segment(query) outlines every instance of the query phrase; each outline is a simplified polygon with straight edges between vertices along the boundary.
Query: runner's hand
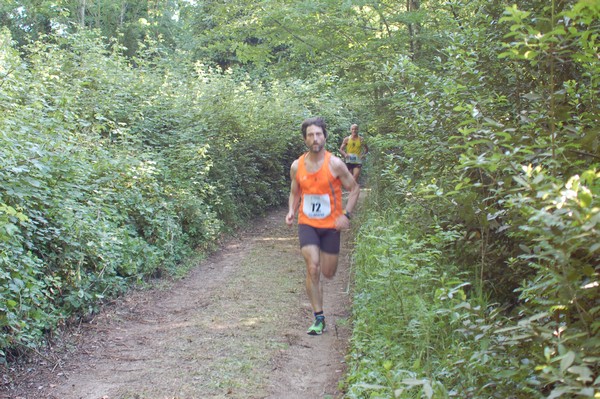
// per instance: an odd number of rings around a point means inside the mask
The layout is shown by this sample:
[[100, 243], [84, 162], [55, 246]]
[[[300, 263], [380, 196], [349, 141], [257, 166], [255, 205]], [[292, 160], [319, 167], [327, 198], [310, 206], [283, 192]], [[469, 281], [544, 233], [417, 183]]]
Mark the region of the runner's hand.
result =
[[285, 218], [286, 224], [291, 227], [294, 221], [294, 212], [288, 212], [287, 216], [286, 214], [286, 220]]
[[344, 215], [342, 215], [337, 218], [335, 223], [336, 229], [336, 230], [340, 231], [341, 230], [345, 230], [350, 228], [350, 220]]

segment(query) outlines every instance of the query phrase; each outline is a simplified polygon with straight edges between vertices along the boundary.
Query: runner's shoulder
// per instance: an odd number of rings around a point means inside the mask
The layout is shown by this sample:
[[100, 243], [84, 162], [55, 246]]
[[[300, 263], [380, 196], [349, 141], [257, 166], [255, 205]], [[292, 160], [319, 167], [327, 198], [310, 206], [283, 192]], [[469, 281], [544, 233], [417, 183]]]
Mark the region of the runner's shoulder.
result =
[[345, 162], [340, 158], [333, 154], [332, 153], [329, 164], [332, 170], [336, 170], [338, 168], [346, 168]]
[[290, 167], [290, 174], [292, 178], [294, 178], [296, 174], [298, 169], [299, 159], [297, 159], [293, 161]]

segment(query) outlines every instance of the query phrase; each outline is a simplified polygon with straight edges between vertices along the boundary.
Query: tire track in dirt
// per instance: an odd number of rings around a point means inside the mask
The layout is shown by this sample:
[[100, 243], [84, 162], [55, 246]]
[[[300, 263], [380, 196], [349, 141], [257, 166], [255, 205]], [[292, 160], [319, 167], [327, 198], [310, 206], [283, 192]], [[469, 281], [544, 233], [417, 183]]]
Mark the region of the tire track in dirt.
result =
[[160, 288], [132, 292], [66, 337], [60, 347], [22, 368], [15, 368], [0, 392], [0, 398], [97, 399], [271, 398], [301, 399], [342, 397], [337, 384], [342, 377], [349, 333], [349, 267], [348, 242], [343, 243], [337, 277], [325, 283], [325, 310], [329, 330], [320, 337], [308, 336], [305, 332], [312, 319], [312, 312], [304, 290], [305, 268], [298, 245], [296, 228], [288, 228], [284, 222], [286, 209], [281, 209], [255, 221], [252, 227], [223, 242], [222, 248], [200, 263], [185, 278]]

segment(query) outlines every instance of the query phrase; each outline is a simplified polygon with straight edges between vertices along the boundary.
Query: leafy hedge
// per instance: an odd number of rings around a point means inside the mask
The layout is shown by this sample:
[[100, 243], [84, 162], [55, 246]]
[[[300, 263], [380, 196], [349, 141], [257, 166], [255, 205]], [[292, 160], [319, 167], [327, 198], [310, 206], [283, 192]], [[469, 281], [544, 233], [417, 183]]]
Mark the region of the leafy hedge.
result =
[[[464, 233], [459, 226], [449, 229], [432, 220], [426, 235], [415, 220], [427, 218], [420, 196], [409, 196], [402, 207], [389, 209], [385, 204], [394, 194], [380, 192], [376, 183], [367, 204], [356, 241], [355, 264], [354, 326], [347, 381], [348, 398], [427, 397], [488, 397], [492, 398], [593, 397], [598, 388], [597, 370], [598, 330], [597, 277], [592, 260], [598, 250], [598, 203], [600, 173], [588, 172], [572, 178], [563, 186], [543, 183], [534, 170], [528, 178], [529, 195], [515, 195], [512, 205], [528, 219], [522, 227], [521, 240], [530, 240], [535, 246], [506, 263], [513, 269], [520, 260], [537, 271], [523, 282], [519, 290], [521, 303], [516, 312], [510, 312], [489, 293], [478, 290], [472, 273], [452, 258], [463, 245]], [[531, 198], [545, 198], [540, 209], [531, 205]]]
[[527, 12], [513, 5], [492, 21], [490, 13], [475, 17], [471, 27], [447, 36], [448, 44], [438, 61], [425, 66], [404, 57], [392, 68], [387, 67], [390, 82], [403, 82], [393, 86], [386, 101], [395, 112], [393, 123], [386, 111], [373, 121], [383, 132], [369, 143], [378, 157], [372, 160], [370, 179], [372, 190], [364, 224], [357, 238], [356, 265], [355, 326], [348, 384], [349, 397], [469, 397], [518, 398], [597, 397], [600, 391], [600, 336], [598, 282], [600, 255], [598, 224], [600, 220], [600, 143], [598, 139], [599, 110], [597, 101], [599, 65], [597, 61], [599, 6], [591, 1], [543, 4]]
[[108, 45], [93, 31], [48, 36], [17, 52], [6, 30], [0, 34], [0, 109], [0, 247], [0, 358], [40, 343], [46, 334], [61, 323], [94, 311], [105, 298], [117, 296], [132, 285], [153, 276], [176, 273], [196, 248], [208, 249], [222, 233], [286, 202], [288, 166], [302, 150], [298, 124], [305, 117], [321, 110], [302, 97], [313, 89], [306, 84], [302, 91], [283, 84], [261, 85], [243, 74], [223, 73], [190, 63], [182, 53], [165, 54], [160, 43], [146, 42], [138, 58], [125, 58], [115, 43]]

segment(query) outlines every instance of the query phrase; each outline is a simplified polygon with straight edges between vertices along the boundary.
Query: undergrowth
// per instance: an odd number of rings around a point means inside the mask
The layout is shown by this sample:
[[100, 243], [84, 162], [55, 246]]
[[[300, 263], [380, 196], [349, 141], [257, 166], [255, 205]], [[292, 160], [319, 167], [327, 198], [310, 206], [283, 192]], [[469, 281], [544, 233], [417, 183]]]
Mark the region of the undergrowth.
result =
[[[444, 254], [444, 247], [451, 246], [458, 233], [438, 230], [427, 236], [419, 237], [395, 214], [383, 214], [365, 220], [357, 239], [355, 258], [354, 330], [351, 343], [347, 398], [419, 398], [423, 396], [440, 398], [461, 397], [531, 398], [531, 392], [525, 388], [526, 378], [514, 378], [508, 383], [499, 381], [509, 360], [501, 353], [503, 349], [502, 338], [494, 333], [502, 324], [503, 318], [498, 309], [485, 299], [476, 295], [471, 283]], [[521, 390], [523, 395], [514, 395]]]
[[516, 292], [518, 304], [496, 302], [486, 281], [478, 280], [470, 265], [458, 263], [464, 242], [471, 239], [456, 227], [443, 227], [409, 194], [400, 206], [393, 195], [379, 193], [375, 188], [368, 201], [357, 237], [354, 256], [354, 276], [353, 331], [346, 386], [347, 398], [523, 398], [596, 397], [599, 380], [595, 377], [598, 361], [597, 285], [593, 268], [581, 261], [597, 252], [598, 244], [586, 245], [591, 237], [597, 243], [598, 207], [594, 206], [600, 175], [589, 171], [568, 180], [564, 186], [544, 184], [532, 170], [522, 183], [534, 192], [527, 198], [543, 197], [543, 202], [538, 209], [522, 195], [514, 196], [509, 204], [528, 217], [520, 229], [523, 243], [533, 231], [534, 249], [506, 262], [506, 273], [510, 272], [515, 263], [526, 261], [536, 272], [530, 275]]

